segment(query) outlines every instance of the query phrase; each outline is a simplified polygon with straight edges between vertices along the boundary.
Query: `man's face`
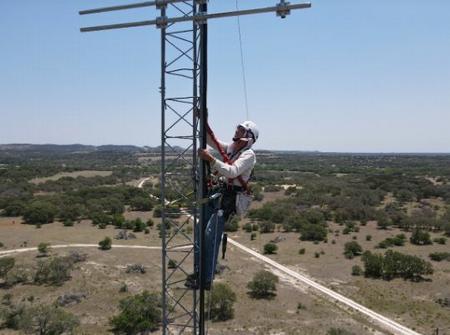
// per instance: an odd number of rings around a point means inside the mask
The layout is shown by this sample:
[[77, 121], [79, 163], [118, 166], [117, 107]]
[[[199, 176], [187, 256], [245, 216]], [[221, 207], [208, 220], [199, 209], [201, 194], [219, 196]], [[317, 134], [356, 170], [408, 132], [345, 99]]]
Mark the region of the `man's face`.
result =
[[234, 137], [235, 138], [237, 139], [245, 137], [246, 133], [246, 129], [243, 127], [239, 125], [238, 125], [235, 132]]

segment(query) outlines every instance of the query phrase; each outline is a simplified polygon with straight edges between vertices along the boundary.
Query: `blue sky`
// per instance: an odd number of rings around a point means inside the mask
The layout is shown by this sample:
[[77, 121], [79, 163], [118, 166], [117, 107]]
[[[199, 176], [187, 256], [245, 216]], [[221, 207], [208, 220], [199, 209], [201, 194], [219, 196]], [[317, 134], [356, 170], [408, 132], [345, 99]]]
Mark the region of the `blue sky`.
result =
[[[315, 0], [311, 9], [295, 11], [283, 21], [271, 14], [242, 17], [241, 22], [249, 104], [249, 115], [261, 128], [261, 136], [257, 147], [267, 149], [312, 150], [347, 152], [450, 152], [450, 1], [383, 0], [375, 1], [348, 0], [336, 1]], [[150, 8], [117, 13], [80, 17], [77, 10], [127, 3], [135, 1], [91, 0], [0, 0], [0, 112], [1, 120], [0, 143], [59, 143], [160, 145], [160, 105], [158, 89], [160, 80], [159, 31], [152, 27], [83, 34], [78, 30], [81, 26], [149, 19], [157, 17], [157, 11]], [[235, 125], [246, 118], [236, 18], [209, 21], [209, 101], [210, 121], [218, 136], [226, 140], [233, 135]], [[210, 0], [210, 11], [235, 9], [235, 0]], [[245, 8], [274, 5], [275, 1], [240, 1], [239, 6]]]

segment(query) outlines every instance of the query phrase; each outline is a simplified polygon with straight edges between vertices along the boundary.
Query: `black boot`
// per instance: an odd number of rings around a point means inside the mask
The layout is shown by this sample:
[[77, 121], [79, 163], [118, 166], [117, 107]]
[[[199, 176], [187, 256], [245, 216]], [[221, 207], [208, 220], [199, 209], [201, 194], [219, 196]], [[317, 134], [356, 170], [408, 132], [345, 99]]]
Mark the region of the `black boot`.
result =
[[187, 288], [197, 290], [195, 289], [199, 289], [199, 280], [197, 272], [192, 274], [189, 274], [186, 278], [184, 285]]

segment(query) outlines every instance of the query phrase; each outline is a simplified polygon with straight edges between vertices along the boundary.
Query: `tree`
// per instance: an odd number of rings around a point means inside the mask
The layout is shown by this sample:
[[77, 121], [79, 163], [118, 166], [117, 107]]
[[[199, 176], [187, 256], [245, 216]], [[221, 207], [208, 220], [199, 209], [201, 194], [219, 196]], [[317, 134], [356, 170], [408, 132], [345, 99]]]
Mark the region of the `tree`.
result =
[[424, 275], [428, 275], [433, 273], [433, 269], [431, 263], [427, 262], [416, 256], [406, 255], [392, 250], [388, 250], [385, 255], [383, 265], [383, 278], [388, 280], [395, 277], [399, 277], [416, 281], [420, 279]]
[[344, 255], [348, 258], [350, 259], [356, 256], [357, 256], [361, 255], [362, 251], [363, 251], [361, 246], [355, 241], [353, 241], [345, 243], [344, 250]]
[[130, 205], [132, 209], [132, 210], [139, 211], [151, 211], [153, 208], [153, 204], [152, 200], [148, 197], [140, 196], [139, 196], [132, 198], [130, 201]]
[[110, 216], [102, 212], [95, 212], [90, 215], [90, 216], [93, 225], [96, 225], [106, 227], [106, 225], [111, 224], [113, 220], [114, 219]]
[[14, 267], [15, 263], [15, 259], [12, 257], [2, 257], [4, 258], [0, 258], [0, 278], [2, 278], [6, 277], [7, 273]]
[[121, 200], [115, 197], [111, 197], [106, 199], [105, 200], [105, 208], [111, 215], [123, 213], [125, 209], [124, 204]]
[[58, 216], [63, 221], [67, 220], [76, 221], [82, 215], [84, 208], [80, 204], [74, 203], [68, 203], [70, 204], [65, 204], [61, 209]]
[[390, 280], [394, 278], [399, 277], [416, 281], [421, 279], [423, 275], [428, 275], [433, 273], [433, 269], [431, 263], [427, 262], [416, 256], [406, 255], [389, 249], [384, 256], [379, 254], [373, 254], [367, 250], [363, 255], [362, 258], [365, 268], [365, 274], [367, 277], [382, 278], [386, 280]]
[[38, 284], [61, 285], [66, 281], [71, 278], [70, 274], [73, 267], [73, 260], [69, 257], [54, 257], [47, 261], [39, 261], [37, 265], [37, 270], [34, 276], [34, 282]]
[[53, 222], [58, 210], [56, 208], [52, 203], [41, 201], [36, 201], [29, 205], [24, 211], [23, 219], [26, 223], [31, 224], [44, 224]]
[[21, 314], [19, 314], [18, 328], [29, 334], [52, 335], [57, 335], [69, 333], [72, 333], [75, 328], [79, 325], [79, 321], [77, 317], [70, 313], [54, 305], [38, 305], [38, 306], [26, 308]]
[[300, 238], [301, 240], [314, 241], [323, 241], [327, 236], [327, 230], [323, 225], [319, 224], [304, 224], [300, 229], [301, 236]]
[[278, 251], [278, 246], [276, 244], [272, 243], [268, 243], [264, 245], [264, 254], [276, 254], [277, 249]]
[[7, 206], [4, 208], [3, 215], [9, 217], [22, 216], [25, 208], [25, 204], [22, 201], [18, 200], [10, 202], [9, 202]]
[[276, 285], [278, 282], [278, 277], [269, 271], [261, 270], [255, 274], [252, 280], [247, 284], [247, 288], [251, 291], [249, 293], [251, 297], [259, 299], [262, 298], [273, 298], [276, 294]]
[[382, 277], [383, 273], [383, 256], [379, 254], [374, 254], [369, 251], [365, 251], [367, 252], [364, 252], [361, 259], [362, 259], [364, 266], [364, 272], [365, 276], [369, 277], [378, 278]]
[[111, 331], [115, 334], [140, 334], [145, 332], [158, 330], [161, 322], [162, 306], [159, 295], [156, 293], [151, 293], [145, 290], [144, 292], [121, 300], [119, 304], [120, 313], [110, 319], [110, 325], [113, 327]]
[[210, 319], [213, 321], [225, 321], [234, 318], [234, 312], [233, 305], [236, 300], [236, 295], [229, 286], [223, 283], [216, 283], [212, 291], [209, 298], [207, 304], [210, 305]]
[[111, 249], [112, 245], [112, 239], [109, 237], [105, 237], [104, 239], [99, 242], [99, 248], [102, 250], [107, 250]]

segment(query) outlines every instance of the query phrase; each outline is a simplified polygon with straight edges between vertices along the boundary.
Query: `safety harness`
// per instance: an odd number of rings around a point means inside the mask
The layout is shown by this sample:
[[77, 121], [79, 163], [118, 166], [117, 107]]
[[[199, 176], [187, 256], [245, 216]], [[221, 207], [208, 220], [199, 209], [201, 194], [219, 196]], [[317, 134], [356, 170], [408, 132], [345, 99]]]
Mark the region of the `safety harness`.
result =
[[[218, 141], [214, 133], [208, 123], [207, 126], [207, 131], [211, 138], [214, 144], [222, 157], [224, 163], [231, 165], [232, 165], [234, 161], [230, 159], [230, 158], [224, 150]], [[239, 176], [234, 179], [237, 179], [246, 193], [251, 194], [250, 189], [248, 183], [241, 177], [243, 176]], [[230, 185], [233, 179], [229, 179], [229, 183]], [[240, 153], [236, 155], [236, 159], [239, 157]]]

